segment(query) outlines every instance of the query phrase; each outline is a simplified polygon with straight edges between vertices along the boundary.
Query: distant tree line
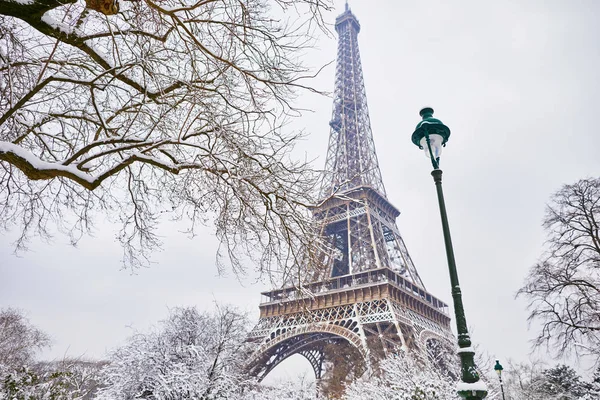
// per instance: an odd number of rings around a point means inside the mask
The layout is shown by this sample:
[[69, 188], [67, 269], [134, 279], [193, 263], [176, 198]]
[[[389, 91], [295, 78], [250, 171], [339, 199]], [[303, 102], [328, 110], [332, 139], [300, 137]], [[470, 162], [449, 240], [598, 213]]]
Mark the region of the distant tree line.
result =
[[21, 311], [10, 308], [0, 310], [0, 400], [52, 400], [93, 399], [100, 383], [99, 374], [101, 369], [106, 365], [106, 361], [99, 361], [71, 358], [55, 361], [38, 361], [35, 356], [40, 351], [49, 347], [51, 341], [48, 335], [31, 324]]

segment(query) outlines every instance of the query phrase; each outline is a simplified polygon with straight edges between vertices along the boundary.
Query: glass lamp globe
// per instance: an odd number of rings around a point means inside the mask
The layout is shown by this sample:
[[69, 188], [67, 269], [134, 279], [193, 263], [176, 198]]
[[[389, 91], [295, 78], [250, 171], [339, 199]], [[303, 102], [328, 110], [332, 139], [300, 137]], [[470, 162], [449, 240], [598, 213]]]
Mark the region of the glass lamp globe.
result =
[[429, 148], [427, 144], [426, 137], [423, 137], [420, 141], [420, 145], [423, 149], [425, 153], [426, 157], [430, 158], [432, 153], [435, 159], [440, 158], [443, 147], [444, 138], [438, 134], [430, 134], [429, 137], [431, 149], [431, 154]]
[[[440, 120], [433, 117], [434, 110], [429, 107], [421, 109], [420, 114], [422, 120], [417, 124], [416, 128], [411, 137], [412, 142], [420, 148], [424, 150], [427, 157], [431, 157], [433, 155], [434, 168], [438, 168], [437, 162], [438, 162], [442, 151], [442, 147], [447, 143], [450, 135], [450, 129], [441, 122]], [[427, 138], [429, 138], [429, 142], [431, 147], [431, 155], [427, 142]]]

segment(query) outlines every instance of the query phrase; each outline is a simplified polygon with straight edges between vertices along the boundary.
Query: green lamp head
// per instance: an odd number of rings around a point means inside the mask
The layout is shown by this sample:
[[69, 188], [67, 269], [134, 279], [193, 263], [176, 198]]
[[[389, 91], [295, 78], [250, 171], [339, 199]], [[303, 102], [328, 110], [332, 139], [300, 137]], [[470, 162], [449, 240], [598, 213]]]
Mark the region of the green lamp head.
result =
[[494, 369], [498, 375], [498, 376], [502, 376], [501, 375], [503, 368], [501, 364], [500, 365], [499, 360], [496, 360], [496, 365], [495, 363]]
[[433, 118], [434, 109], [428, 107], [423, 109], [419, 112], [422, 119], [417, 125], [415, 130], [412, 135], [411, 139], [413, 143], [421, 149], [425, 150], [426, 156], [431, 157], [433, 154], [433, 158], [437, 160], [440, 157], [442, 148], [446, 145], [450, 135], [450, 131], [448, 127], [443, 124], [439, 119]]

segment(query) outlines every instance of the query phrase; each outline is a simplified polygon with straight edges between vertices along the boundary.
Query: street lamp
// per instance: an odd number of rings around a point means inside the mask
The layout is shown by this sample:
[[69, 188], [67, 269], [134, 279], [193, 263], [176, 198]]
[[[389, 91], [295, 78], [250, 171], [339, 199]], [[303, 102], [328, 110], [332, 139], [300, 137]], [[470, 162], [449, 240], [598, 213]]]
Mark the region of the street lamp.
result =
[[461, 362], [461, 381], [457, 386], [457, 391], [460, 396], [468, 400], [484, 399], [487, 394], [487, 388], [484, 382], [480, 381], [474, 360], [474, 352], [468, 331], [454, 255], [442, 188], [442, 172], [439, 168], [439, 161], [442, 149], [446, 144], [450, 135], [450, 130], [440, 120], [433, 118], [433, 108], [424, 108], [419, 112], [422, 118], [412, 136], [412, 142], [421, 149], [425, 150], [425, 154], [430, 158], [434, 169], [431, 173], [435, 182], [442, 223], [447, 258], [449, 270], [457, 329], [459, 347], [458, 352]]
[[494, 369], [498, 375], [500, 383], [501, 391], [502, 395], [502, 399], [505, 400], [504, 390], [503, 389], [502, 372], [503, 368], [501, 364], [500, 365], [499, 360], [496, 360], [496, 365], [495, 363]]

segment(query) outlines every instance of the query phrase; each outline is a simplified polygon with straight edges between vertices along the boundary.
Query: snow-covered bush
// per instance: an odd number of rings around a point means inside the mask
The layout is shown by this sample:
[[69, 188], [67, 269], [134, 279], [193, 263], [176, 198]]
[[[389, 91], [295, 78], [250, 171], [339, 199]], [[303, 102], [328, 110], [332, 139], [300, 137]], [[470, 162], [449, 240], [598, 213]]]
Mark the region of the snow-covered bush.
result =
[[296, 380], [278, 382], [270, 385], [256, 385], [252, 390], [245, 392], [243, 397], [239, 400], [315, 400], [317, 393], [316, 382], [309, 380], [302, 376], [298, 376]]
[[388, 357], [381, 362], [379, 367], [381, 372], [378, 377], [364, 377], [351, 384], [347, 389], [346, 396], [347, 400], [360, 400], [364, 399], [377, 400], [439, 400], [456, 399], [456, 383], [448, 375], [441, 372], [432, 362], [420, 358], [415, 355], [409, 355], [400, 354]]
[[196, 308], [177, 308], [172, 310], [167, 320], [161, 322], [159, 327], [147, 333], [138, 333], [129, 338], [127, 343], [113, 352], [110, 357], [110, 363], [104, 369], [102, 374], [105, 387], [99, 391], [97, 398], [103, 400], [146, 398], [157, 400], [194, 399], [235, 399], [240, 397], [248, 382], [243, 372], [242, 364], [245, 353], [244, 344], [247, 322], [245, 316], [229, 307], [218, 307], [216, 312], [212, 314], [199, 312]]

